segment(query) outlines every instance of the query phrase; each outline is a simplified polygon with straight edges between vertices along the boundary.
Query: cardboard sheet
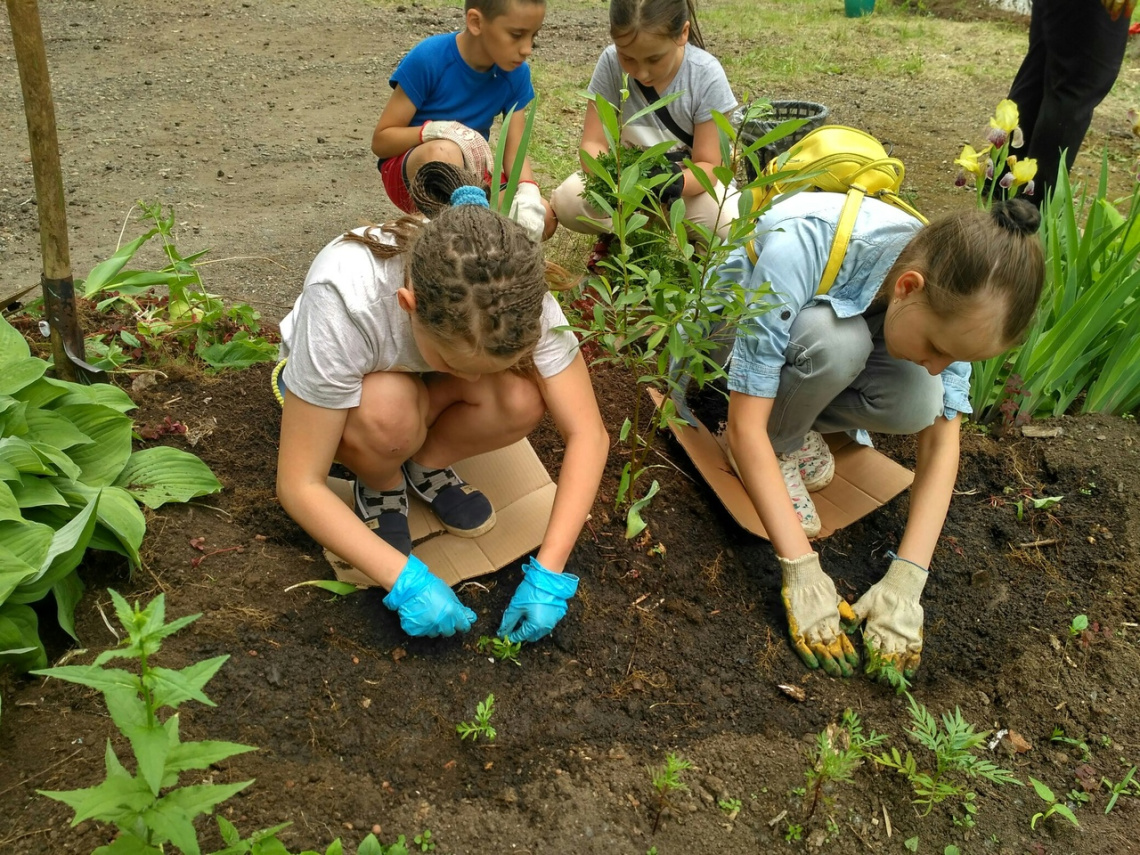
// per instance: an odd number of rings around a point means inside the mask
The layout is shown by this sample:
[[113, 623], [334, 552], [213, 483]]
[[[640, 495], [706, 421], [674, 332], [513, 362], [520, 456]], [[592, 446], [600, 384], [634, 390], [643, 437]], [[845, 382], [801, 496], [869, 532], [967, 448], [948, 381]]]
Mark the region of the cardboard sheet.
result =
[[[425, 503], [409, 489], [409, 524], [414, 545], [413, 553], [423, 561], [435, 575], [451, 586], [468, 579], [494, 572], [530, 552], [540, 545], [551, 513], [556, 487], [527, 440], [523, 439], [511, 446], [461, 461], [453, 467], [462, 478], [485, 493], [495, 509], [497, 522], [489, 532], [477, 538], [464, 538], [448, 533]], [[376, 583], [328, 549], [324, 553], [339, 580], [366, 587]], [[329, 478], [329, 487], [349, 506], [352, 502], [352, 483], [343, 479]]]
[[[878, 508], [910, 486], [914, 477], [912, 472], [874, 449], [859, 445], [844, 434], [832, 434], [824, 436], [835, 457], [836, 473], [832, 482], [826, 489], [811, 494], [821, 520], [820, 538], [827, 536]], [[736, 522], [755, 535], [767, 539], [767, 534], [744, 487], [729, 463], [721, 439], [715, 436], [698, 420], [696, 428], [680, 422], [670, 430]], [[655, 404], [660, 406], [662, 397], [651, 391]]]

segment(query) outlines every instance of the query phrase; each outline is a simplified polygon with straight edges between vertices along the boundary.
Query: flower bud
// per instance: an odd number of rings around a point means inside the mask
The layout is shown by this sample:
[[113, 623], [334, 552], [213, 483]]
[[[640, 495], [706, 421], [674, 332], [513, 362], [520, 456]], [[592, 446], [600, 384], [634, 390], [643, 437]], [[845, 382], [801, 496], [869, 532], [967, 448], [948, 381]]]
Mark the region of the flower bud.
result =
[[1012, 173], [1008, 172], [1003, 175], [999, 182], [999, 186], [1003, 189], [1008, 190], [1013, 184], [1014, 178]]
[[1003, 129], [999, 127], [991, 127], [988, 131], [986, 135], [987, 140], [996, 148], [1001, 148], [1005, 143], [1007, 139], [1007, 132]]
[[1024, 144], [1024, 135], [1022, 130], [1019, 125], [1013, 131], [1011, 145], [1012, 148], [1021, 148]]
[[967, 182], [965, 170], [960, 169], [956, 177], [954, 184], [955, 187], [964, 187]]

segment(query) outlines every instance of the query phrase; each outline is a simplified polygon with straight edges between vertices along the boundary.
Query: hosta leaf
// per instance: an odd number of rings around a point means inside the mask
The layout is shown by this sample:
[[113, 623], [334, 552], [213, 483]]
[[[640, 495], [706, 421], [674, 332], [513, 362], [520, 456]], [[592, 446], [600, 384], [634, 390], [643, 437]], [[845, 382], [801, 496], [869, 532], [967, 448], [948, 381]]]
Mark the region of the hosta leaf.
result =
[[138, 451], [132, 454], [114, 484], [127, 490], [140, 502], [153, 509], [157, 508], [170, 501], [185, 502], [196, 497], [217, 492], [222, 489], [222, 485], [205, 464], [193, 454], [166, 446], [160, 446]]
[[56, 411], [73, 422], [77, 428], [93, 440], [92, 444], [71, 449], [69, 456], [82, 470], [81, 480], [92, 486], [104, 486], [114, 483], [131, 454], [131, 439], [132, 423], [130, 418], [112, 408], [96, 404], [60, 406]]
[[57, 618], [61, 628], [78, 642], [79, 640], [74, 627], [74, 615], [75, 609], [82, 597], [84, 590], [84, 586], [76, 571], [72, 571], [54, 584], [51, 589], [57, 604]]
[[[55, 486], [49, 478], [27, 474], [22, 476], [19, 482], [11, 484], [11, 493], [20, 508], [28, 508], [46, 506], [68, 506], [68, 502]], [[3, 485], [0, 485], [0, 518], [12, 518], [2, 516], [4, 509]]]
[[28, 432], [26, 436], [29, 442], [41, 442], [65, 450], [73, 446], [90, 444], [94, 441], [79, 429], [61, 413], [50, 410], [32, 408], [26, 413], [26, 420]]
[[75, 384], [68, 384], [64, 395], [54, 402], [53, 409], [65, 406], [74, 405], [83, 406], [91, 404], [107, 407], [121, 413], [125, 413], [137, 408], [136, 404], [132, 401], [128, 394], [116, 386], [104, 382], [87, 386]]
[[0, 367], [30, 356], [30, 348], [22, 334], [18, 331], [4, 318], [0, 316]]
[[18, 672], [25, 672], [46, 666], [47, 662], [46, 653], [38, 634], [38, 620], [35, 612], [29, 606], [6, 603], [0, 605], [0, 662], [10, 665]]
[[0, 373], [0, 394], [11, 395], [39, 380], [47, 369], [47, 363], [42, 360], [30, 357], [11, 362], [0, 362], [4, 369]]
[[[7, 481], [0, 481], [0, 521], [18, 521], [23, 519], [20, 500]], [[15, 481], [14, 486], [19, 486], [19, 483]]]
[[27, 473], [45, 475], [55, 474], [54, 470], [45, 463], [28, 442], [22, 438], [16, 437], [4, 437], [0, 442], [0, 461], [5, 462], [21, 473]]

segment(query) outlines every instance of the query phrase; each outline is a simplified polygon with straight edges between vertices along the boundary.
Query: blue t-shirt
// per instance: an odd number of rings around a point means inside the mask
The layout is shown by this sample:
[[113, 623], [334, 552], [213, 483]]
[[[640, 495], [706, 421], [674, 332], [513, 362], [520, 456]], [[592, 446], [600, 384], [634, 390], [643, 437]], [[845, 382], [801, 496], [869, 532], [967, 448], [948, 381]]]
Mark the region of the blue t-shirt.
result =
[[416, 108], [411, 127], [430, 120], [444, 120], [457, 121], [488, 138], [493, 119], [513, 108], [518, 110], [527, 106], [534, 97], [529, 67], [526, 63], [510, 72], [495, 66], [484, 72], [476, 71], [462, 57], [457, 46], [457, 33], [447, 33], [429, 37], [415, 46], [398, 65], [389, 81], [391, 87], [400, 86]]

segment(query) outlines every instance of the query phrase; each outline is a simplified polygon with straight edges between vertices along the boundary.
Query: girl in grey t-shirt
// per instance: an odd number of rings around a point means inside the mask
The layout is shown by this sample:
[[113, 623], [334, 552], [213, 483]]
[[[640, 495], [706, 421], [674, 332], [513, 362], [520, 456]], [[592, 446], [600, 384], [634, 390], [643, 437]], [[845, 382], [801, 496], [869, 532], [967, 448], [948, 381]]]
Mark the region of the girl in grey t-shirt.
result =
[[[277, 481], [280, 504], [316, 540], [390, 591], [383, 602], [398, 613], [404, 631], [420, 637], [466, 632], [477, 616], [413, 554], [407, 520], [407, 487], [414, 489], [453, 534], [475, 538], [495, 525], [495, 513], [485, 495], [449, 468], [457, 461], [507, 446], [528, 435], [547, 411], [566, 440], [562, 472], [543, 542], [528, 564], [496, 634], [532, 642], [547, 634], [564, 613], [579, 580], [562, 570], [593, 503], [608, 451], [608, 442], [584, 362], [559, 307], [548, 292], [541, 249], [518, 225], [488, 209], [486, 191], [474, 185], [476, 178], [444, 163], [424, 165], [412, 184], [420, 210], [437, 214], [429, 223], [409, 216], [387, 226], [353, 231], [327, 245], [312, 263], [300, 298], [282, 324], [284, 398]], [[347, 508], [327, 486], [328, 469], [334, 458], [355, 472], [354, 508]]]
[[[713, 167], [722, 165], [718, 130], [712, 118], [713, 111], [729, 115], [737, 104], [722, 66], [704, 47], [691, 0], [667, 0], [650, 4], [645, 0], [610, 0], [610, 26], [613, 43], [605, 48], [596, 66], [587, 91], [617, 106], [628, 74], [628, 97], [622, 106], [625, 121], [659, 98], [679, 93], [678, 97], [667, 105], [624, 124], [622, 143], [644, 148], [663, 142], [674, 143], [670, 157], [678, 161], [687, 156], [711, 178]], [[691, 170], [674, 163], [675, 179], [657, 187], [664, 208], [684, 197], [687, 219], [714, 229], [725, 239], [736, 211], [735, 193], [722, 204], [726, 189], [720, 186], [715, 197], [706, 192]], [[604, 233], [610, 231], [610, 222], [583, 199], [584, 174], [577, 171], [552, 193], [551, 203], [561, 225], [580, 233]], [[587, 154], [595, 158], [609, 146], [593, 100], [587, 106], [581, 148]]]

